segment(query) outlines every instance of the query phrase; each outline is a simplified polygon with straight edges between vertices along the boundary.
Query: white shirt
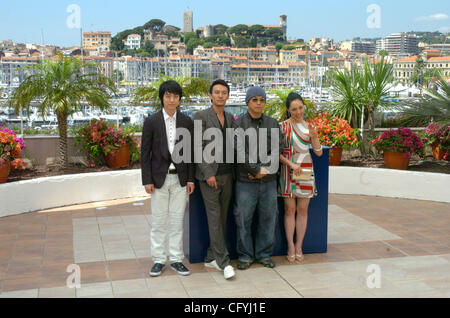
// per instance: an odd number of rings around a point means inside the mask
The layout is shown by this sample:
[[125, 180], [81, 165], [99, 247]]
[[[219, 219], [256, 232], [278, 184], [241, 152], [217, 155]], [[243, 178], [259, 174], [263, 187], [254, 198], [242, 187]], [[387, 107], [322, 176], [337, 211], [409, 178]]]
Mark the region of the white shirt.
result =
[[[176, 136], [176, 111], [172, 117], [167, 114], [164, 108], [163, 109], [163, 114], [165, 123], [167, 140], [169, 152], [171, 155], [174, 149]], [[171, 163], [169, 167], [169, 169], [175, 169], [175, 167], [173, 163]]]

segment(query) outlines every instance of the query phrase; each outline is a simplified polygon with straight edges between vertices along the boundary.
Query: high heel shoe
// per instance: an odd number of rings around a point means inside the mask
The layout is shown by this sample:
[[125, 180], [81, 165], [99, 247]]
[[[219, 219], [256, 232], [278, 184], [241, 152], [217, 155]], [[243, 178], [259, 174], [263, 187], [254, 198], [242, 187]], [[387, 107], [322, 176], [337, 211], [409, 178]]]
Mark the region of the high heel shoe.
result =
[[287, 255], [286, 257], [289, 263], [295, 263], [296, 256], [294, 255]]
[[304, 260], [304, 255], [302, 254], [296, 254], [295, 256], [295, 260], [299, 261], [300, 262]]

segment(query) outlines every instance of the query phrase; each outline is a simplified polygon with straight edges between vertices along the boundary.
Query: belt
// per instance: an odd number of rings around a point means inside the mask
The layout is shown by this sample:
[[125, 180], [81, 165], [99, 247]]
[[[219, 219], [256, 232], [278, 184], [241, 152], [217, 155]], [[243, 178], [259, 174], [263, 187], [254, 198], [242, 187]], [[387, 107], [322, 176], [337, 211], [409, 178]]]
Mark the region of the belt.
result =
[[168, 172], [168, 174], [177, 174], [177, 170], [175, 169], [169, 169]]

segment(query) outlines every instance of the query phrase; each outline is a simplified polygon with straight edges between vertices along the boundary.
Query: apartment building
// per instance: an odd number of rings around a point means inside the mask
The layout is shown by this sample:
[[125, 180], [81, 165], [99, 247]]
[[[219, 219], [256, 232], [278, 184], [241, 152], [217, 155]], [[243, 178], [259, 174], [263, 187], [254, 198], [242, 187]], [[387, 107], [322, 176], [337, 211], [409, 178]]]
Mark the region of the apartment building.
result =
[[374, 54], [375, 54], [376, 50], [376, 43], [368, 41], [344, 41], [346, 42], [342, 42], [340, 46], [341, 50], [344, 50], [357, 53]]
[[126, 40], [124, 40], [125, 48], [126, 49], [139, 49], [141, 46], [141, 35], [137, 34], [131, 34], [127, 36]]
[[34, 64], [40, 61], [39, 57], [2, 57], [0, 60], [0, 84], [7, 86], [17, 87], [26, 77], [32, 74], [29, 70], [24, 69], [26, 66]]
[[427, 60], [426, 67], [427, 68], [431, 69], [432, 68], [436, 68], [440, 69], [445, 77], [450, 77], [450, 56], [442, 56], [438, 57], [431, 57]]
[[83, 32], [83, 49], [86, 50], [93, 49], [101, 51], [109, 51], [111, 44], [111, 32], [105, 31], [99, 31], [95, 32]]
[[409, 35], [405, 33], [394, 33], [384, 39], [378, 40], [376, 46], [376, 50], [377, 54], [382, 49], [387, 51], [391, 56], [404, 57], [415, 55], [419, 53], [418, 41], [417, 37], [413, 35]]
[[[416, 63], [418, 56], [411, 56], [413, 57], [403, 58], [398, 59], [393, 63], [394, 73], [394, 80], [398, 81], [404, 84], [412, 83], [412, 77], [414, 73], [415, 69]], [[445, 77], [450, 77], [450, 56], [433, 56], [433, 54], [427, 56], [425, 53], [425, 57], [424, 61], [425, 65], [425, 69], [434, 69], [432, 68], [440, 69]]]
[[248, 59], [268, 62], [269, 64], [273, 64], [277, 63], [278, 59], [278, 55], [276, 49], [273, 47], [263, 47], [259, 48], [231, 48], [231, 56], [242, 57], [247, 57]]
[[279, 60], [280, 64], [287, 64], [293, 62], [299, 62], [299, 59], [297, 50], [287, 50], [281, 49], [279, 53]]
[[290, 83], [289, 74], [289, 69], [288, 65], [275, 65], [271, 64], [255, 65], [239, 64], [231, 65], [231, 74], [233, 83], [250, 83], [259, 85], [272, 84], [286, 86]]

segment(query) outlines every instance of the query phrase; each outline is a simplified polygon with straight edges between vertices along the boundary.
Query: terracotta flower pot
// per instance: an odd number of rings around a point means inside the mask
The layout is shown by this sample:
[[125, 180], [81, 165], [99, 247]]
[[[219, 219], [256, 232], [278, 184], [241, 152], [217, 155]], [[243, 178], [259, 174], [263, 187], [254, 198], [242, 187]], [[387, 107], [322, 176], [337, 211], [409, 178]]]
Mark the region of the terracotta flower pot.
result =
[[444, 151], [440, 148], [438, 143], [434, 143], [431, 145], [433, 156], [436, 160], [442, 160], [444, 156]]
[[387, 168], [403, 170], [406, 170], [408, 167], [410, 158], [404, 157], [403, 155], [405, 154], [398, 152], [383, 151], [384, 159], [384, 163]]
[[115, 169], [123, 167], [128, 167], [129, 165], [130, 158], [129, 153], [129, 145], [124, 145], [120, 148], [119, 148], [117, 152], [111, 152], [107, 155], [106, 156], [106, 160], [107, 164], [110, 168]]
[[334, 147], [330, 150], [329, 157], [329, 166], [339, 166], [340, 164], [342, 153], [343, 149], [339, 147]]
[[0, 184], [2, 183], [6, 183], [10, 170], [10, 165], [9, 161], [7, 161], [2, 165], [0, 167]]

